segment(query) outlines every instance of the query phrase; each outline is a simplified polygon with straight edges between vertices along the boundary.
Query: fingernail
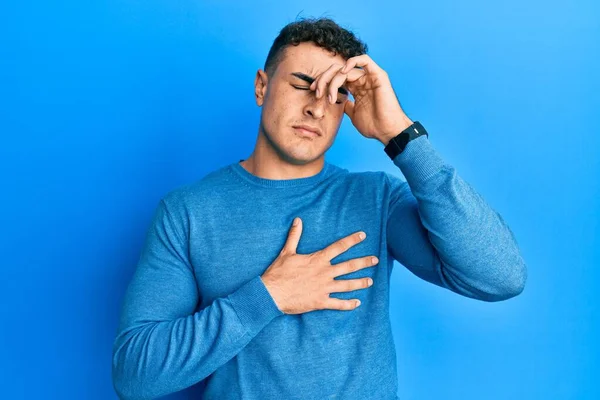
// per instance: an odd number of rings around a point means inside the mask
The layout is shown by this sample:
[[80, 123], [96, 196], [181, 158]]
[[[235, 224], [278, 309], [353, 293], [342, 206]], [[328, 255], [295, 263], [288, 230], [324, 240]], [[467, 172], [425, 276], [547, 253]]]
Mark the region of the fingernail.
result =
[[332, 97], [330, 93], [328, 96], [328, 99], [331, 104], [332, 102]]
[[299, 219], [296, 217], [293, 222], [293, 226], [297, 226], [299, 222]]
[[356, 303], [356, 307], [360, 306], [361, 303], [360, 300], [356, 300], [355, 303]]
[[359, 233], [359, 237], [362, 239], [364, 239], [366, 236], [364, 232], [360, 232], [362, 233]]
[[320, 97], [320, 91], [317, 87], [316, 94], [317, 98]]

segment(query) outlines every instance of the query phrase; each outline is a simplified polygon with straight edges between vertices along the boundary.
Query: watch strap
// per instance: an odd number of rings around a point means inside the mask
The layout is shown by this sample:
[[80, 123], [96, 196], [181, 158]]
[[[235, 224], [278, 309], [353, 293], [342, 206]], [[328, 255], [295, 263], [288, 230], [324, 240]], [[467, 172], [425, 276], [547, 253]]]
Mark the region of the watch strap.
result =
[[410, 126], [405, 129], [399, 134], [390, 140], [388, 144], [383, 148], [386, 153], [392, 160], [405, 149], [406, 145], [412, 140], [420, 136], [425, 135], [428, 137], [428, 133], [419, 121], [414, 121]]

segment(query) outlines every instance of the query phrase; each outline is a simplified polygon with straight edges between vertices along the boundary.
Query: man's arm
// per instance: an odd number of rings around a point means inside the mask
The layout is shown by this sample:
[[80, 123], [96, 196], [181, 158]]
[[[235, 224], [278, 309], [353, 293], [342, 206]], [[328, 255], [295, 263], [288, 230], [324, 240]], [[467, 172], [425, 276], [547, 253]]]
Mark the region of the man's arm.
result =
[[208, 306], [196, 312], [199, 295], [192, 267], [188, 259], [188, 242], [181, 222], [170, 213], [164, 198], [156, 209], [137, 268], [126, 292], [117, 335], [113, 346], [112, 375], [114, 388], [121, 399], [148, 399], [160, 397], [189, 387], [205, 378], [236, 355], [274, 318], [283, 314], [277, 307], [259, 276], [247, 282], [228, 296], [216, 299]]
[[391, 189], [387, 231], [388, 247], [393, 257], [416, 275], [430, 282], [465, 296], [485, 301], [499, 301], [513, 297], [522, 292], [527, 278], [527, 270], [513, 233], [500, 215], [490, 207], [478, 193], [458, 175], [454, 167], [444, 162], [424, 135], [409, 142], [403, 151], [392, 160], [400, 169], [406, 178], [406, 182], [391, 174], [385, 173]]
[[[387, 229], [388, 245], [393, 256], [418, 276], [463, 295], [487, 301], [503, 300], [518, 295], [523, 289], [527, 274], [525, 265], [512, 232], [500, 216], [458, 175], [453, 167], [444, 163], [429, 142], [427, 136], [420, 136], [408, 142], [405, 149], [393, 159], [406, 177], [409, 186], [404, 186], [399, 178], [386, 173], [392, 191]], [[367, 138], [376, 138], [386, 146], [392, 138], [414, 123], [404, 112], [394, 91], [388, 74], [366, 54], [349, 57], [342, 68], [331, 68], [317, 77], [310, 87], [335, 96], [337, 90], [344, 82], [355, 100], [345, 100], [344, 110], [359, 133]], [[412, 191], [414, 198], [407, 194]]]

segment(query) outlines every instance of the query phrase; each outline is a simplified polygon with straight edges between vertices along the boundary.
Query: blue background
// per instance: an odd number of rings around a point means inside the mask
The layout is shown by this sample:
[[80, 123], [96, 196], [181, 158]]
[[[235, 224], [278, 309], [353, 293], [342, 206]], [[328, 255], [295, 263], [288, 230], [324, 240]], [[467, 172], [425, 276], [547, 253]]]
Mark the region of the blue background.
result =
[[[329, 16], [368, 43], [370, 56], [388, 72], [406, 114], [424, 124], [436, 149], [506, 220], [518, 239], [530, 276], [523, 294], [506, 302], [488, 303], [468, 299], [420, 280], [403, 268], [395, 268], [391, 291], [391, 312], [398, 357], [399, 396], [403, 399], [596, 399], [600, 393], [596, 380], [600, 369], [598, 306], [600, 179], [599, 129], [600, 7], [594, 1], [507, 1], [500, 2], [460, 1], [369, 2], [359, 1], [247, 2], [125, 1], [4, 2], [0, 9], [0, 75], [1, 283], [0, 376], [3, 398], [112, 399], [111, 351], [124, 290], [132, 276], [153, 210], [162, 195], [221, 166], [247, 157], [253, 149], [260, 110], [253, 97], [254, 78], [280, 28], [298, 17]], [[362, 138], [346, 117], [326, 160], [354, 171], [377, 170], [399, 173], [378, 141]], [[193, 388], [169, 398], [200, 398]]]

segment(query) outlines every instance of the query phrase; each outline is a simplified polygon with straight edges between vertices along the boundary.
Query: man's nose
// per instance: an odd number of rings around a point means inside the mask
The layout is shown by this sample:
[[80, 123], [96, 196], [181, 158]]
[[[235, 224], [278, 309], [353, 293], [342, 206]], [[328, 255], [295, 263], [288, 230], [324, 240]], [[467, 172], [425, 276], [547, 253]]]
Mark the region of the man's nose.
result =
[[315, 93], [306, 108], [306, 112], [310, 115], [315, 118], [322, 118], [324, 115], [328, 105], [329, 105], [328, 99], [326, 95], [321, 96], [321, 98], [317, 98]]

